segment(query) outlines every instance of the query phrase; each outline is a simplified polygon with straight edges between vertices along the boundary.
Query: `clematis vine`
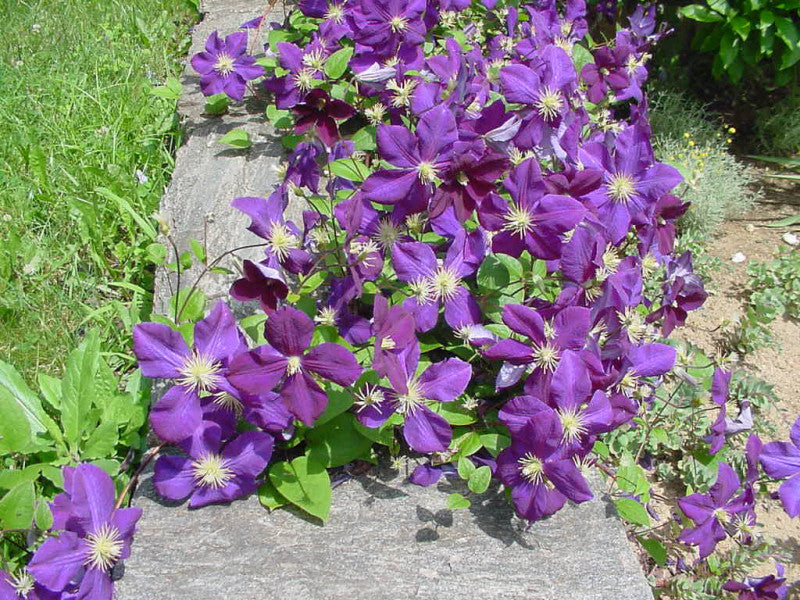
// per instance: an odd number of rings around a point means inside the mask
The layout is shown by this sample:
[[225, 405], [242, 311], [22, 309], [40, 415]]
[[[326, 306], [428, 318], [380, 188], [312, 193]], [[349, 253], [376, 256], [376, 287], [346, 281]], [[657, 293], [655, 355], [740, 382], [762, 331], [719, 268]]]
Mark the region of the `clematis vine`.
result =
[[222, 93], [237, 101], [242, 101], [246, 90], [247, 82], [262, 77], [265, 73], [263, 67], [255, 64], [255, 58], [246, 54], [248, 37], [246, 32], [236, 32], [229, 35], [222, 41], [215, 30], [206, 42], [205, 51], [194, 55], [191, 60], [192, 67], [201, 75], [200, 85], [204, 95], [209, 96]]

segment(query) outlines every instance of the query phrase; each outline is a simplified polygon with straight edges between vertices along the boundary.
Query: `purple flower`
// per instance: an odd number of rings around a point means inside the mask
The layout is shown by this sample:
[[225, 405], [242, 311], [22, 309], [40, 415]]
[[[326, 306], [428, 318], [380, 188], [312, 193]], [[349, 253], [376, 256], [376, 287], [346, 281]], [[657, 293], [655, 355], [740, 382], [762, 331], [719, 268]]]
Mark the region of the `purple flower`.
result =
[[439, 105], [426, 112], [421, 118], [414, 133], [404, 127], [395, 125], [380, 125], [377, 130], [377, 143], [380, 157], [398, 168], [380, 170], [369, 176], [362, 185], [361, 191], [365, 199], [384, 204], [398, 204], [405, 215], [424, 211], [433, 192], [433, 183], [450, 161], [454, 144], [458, 139], [455, 117], [444, 105]]
[[518, 257], [526, 249], [535, 257], [549, 260], [559, 258], [561, 251], [561, 236], [580, 222], [586, 211], [583, 205], [573, 198], [548, 194], [538, 165], [534, 159], [528, 159], [511, 171], [504, 184], [511, 196], [511, 203], [496, 194], [490, 195], [481, 205], [478, 213], [481, 224], [488, 230], [498, 232], [492, 237], [492, 251]]
[[788, 588], [784, 574], [784, 566], [777, 562], [777, 575], [772, 574], [759, 578], [753, 578], [747, 577], [741, 582], [730, 580], [721, 587], [727, 591], [738, 593], [737, 600], [781, 600], [787, 596]]
[[386, 375], [394, 390], [378, 389], [369, 402], [365, 403], [356, 415], [359, 421], [367, 427], [380, 427], [395, 411], [404, 417], [403, 435], [410, 447], [417, 452], [442, 452], [448, 449], [453, 434], [447, 421], [428, 406], [431, 402], [451, 402], [464, 392], [472, 376], [471, 365], [455, 357], [429, 365], [421, 375], [416, 376], [420, 353], [419, 344], [415, 342], [398, 357], [392, 357]]
[[709, 454], [714, 455], [721, 449], [725, 442], [726, 416], [726, 402], [728, 398], [728, 391], [732, 374], [728, 371], [721, 369], [714, 369], [712, 385], [712, 401], [720, 407], [717, 418], [711, 427], [711, 435], [704, 439], [705, 442], [710, 443]]
[[169, 390], [156, 403], [151, 410], [150, 421], [154, 431], [162, 440], [176, 442], [190, 435], [200, 424], [202, 417], [200, 394], [215, 393], [223, 379], [229, 358], [246, 348], [231, 311], [223, 302], [218, 302], [208, 316], [194, 325], [194, 348], [190, 350], [180, 333], [161, 323], [142, 323], [135, 326], [133, 334], [133, 349], [143, 375], [147, 377], [173, 380], [177, 384]]
[[255, 492], [258, 486], [255, 480], [266, 467], [272, 455], [273, 439], [270, 435], [261, 431], [246, 431], [223, 445], [219, 428], [211, 424], [189, 442], [180, 445], [189, 456], [161, 455], [155, 464], [153, 480], [156, 491], [164, 498], [179, 501], [191, 496], [189, 504], [190, 508], [198, 508], [209, 504], [229, 502]]
[[767, 474], [776, 479], [788, 479], [779, 487], [779, 495], [785, 512], [791, 517], [797, 517], [800, 513], [800, 417], [794, 423], [790, 432], [790, 442], [770, 442], [764, 445], [760, 454], [760, 462]]
[[667, 337], [676, 326], [684, 326], [688, 311], [697, 309], [705, 302], [707, 295], [701, 278], [694, 272], [690, 252], [686, 252], [677, 259], [670, 256], [666, 264], [666, 279], [663, 289], [663, 295], [660, 308], [647, 316], [647, 322], [653, 322], [662, 318], [662, 334]]
[[0, 570], [0, 600], [67, 600], [67, 595], [60, 592], [53, 592], [34, 580], [34, 579], [25, 567], [13, 574]]
[[717, 481], [706, 494], [696, 493], [678, 500], [679, 505], [684, 514], [695, 523], [695, 527], [683, 530], [678, 538], [685, 543], [698, 546], [700, 558], [705, 558], [713, 551], [717, 543], [726, 537], [724, 525], [741, 513], [749, 512], [753, 504], [752, 488], [748, 488], [740, 495], [733, 499], [740, 486], [740, 481], [733, 469], [727, 463], [719, 463]]
[[314, 374], [343, 386], [350, 386], [361, 375], [361, 369], [352, 353], [340, 345], [328, 342], [317, 345], [307, 352], [314, 333], [314, 323], [304, 312], [285, 305], [270, 316], [265, 326], [265, 336], [269, 344], [261, 346], [252, 351], [241, 354], [232, 360], [227, 377], [231, 384], [243, 392], [254, 395], [263, 394], [281, 383], [279, 393], [292, 414], [309, 426], [321, 415], [327, 404], [327, 396], [310, 374]]
[[426, 7], [425, 0], [363, 0], [355, 4], [348, 18], [355, 42], [376, 50], [380, 49], [383, 54], [391, 54], [402, 44], [419, 45], [425, 40], [426, 27], [422, 20]]
[[593, 496], [579, 469], [570, 457], [565, 457], [560, 450], [563, 431], [558, 417], [552, 409], [546, 408], [536, 413], [535, 418], [528, 419], [512, 438], [511, 446], [503, 450], [497, 457], [497, 475], [503, 484], [512, 488], [512, 499], [518, 514], [527, 520], [534, 521], [550, 516], [559, 510], [568, 499], [578, 503], [590, 500]]
[[246, 82], [264, 76], [264, 69], [260, 66], [255, 64], [255, 58], [246, 54], [247, 40], [247, 32], [238, 32], [228, 35], [223, 42], [219, 37], [216, 30], [207, 39], [205, 46], [205, 51], [194, 55], [191, 60], [192, 67], [201, 75], [200, 85], [204, 95], [209, 96], [223, 92], [233, 99], [239, 101], [243, 99], [246, 88]]
[[482, 232], [478, 230], [468, 234], [460, 228], [447, 252], [445, 259], [440, 265], [432, 248], [424, 242], [407, 242], [395, 244], [392, 250], [392, 259], [398, 278], [410, 284], [412, 296], [404, 301], [403, 306], [413, 315], [417, 331], [423, 332], [432, 329], [437, 323], [440, 303], [444, 304], [446, 321], [454, 329], [479, 322], [481, 314], [479, 306], [462, 280], [475, 274], [485, 255], [485, 240]]
[[313, 89], [307, 94], [302, 103], [296, 105], [291, 109], [298, 117], [295, 126], [295, 133], [300, 134], [304, 133], [313, 127], [324, 144], [330, 147], [334, 145], [339, 136], [336, 120], [347, 119], [355, 114], [353, 107], [342, 101], [333, 99], [322, 89]]
[[320, 80], [324, 78], [323, 70], [325, 61], [329, 53], [326, 47], [317, 39], [302, 49], [294, 44], [280, 41], [277, 45], [279, 53], [279, 62], [282, 68], [288, 70], [290, 74], [265, 81], [265, 87], [275, 94], [275, 103], [278, 109], [289, 109], [301, 102], [304, 97], [314, 86], [316, 80]]
[[597, 105], [604, 100], [608, 89], [619, 91], [625, 89], [629, 84], [628, 75], [624, 67], [629, 53], [628, 48], [623, 47], [614, 49], [603, 46], [594, 52], [594, 62], [586, 64], [581, 71], [581, 76], [589, 87], [587, 94], [589, 100]]
[[28, 566], [28, 570], [38, 583], [55, 592], [64, 590], [71, 585], [78, 585], [78, 598], [90, 598], [94, 600], [111, 600], [113, 592], [111, 569], [119, 562], [129, 556], [135, 525], [142, 513], [141, 508], [114, 509], [116, 499], [114, 483], [106, 472], [92, 464], [80, 464], [76, 467], [63, 467], [64, 493], [57, 496], [51, 505], [54, 520], [53, 528], [65, 530], [57, 537], [47, 539], [35, 553]]
[[374, 317], [373, 321], [374, 337], [373, 369], [381, 376], [385, 376], [393, 361], [407, 348], [412, 344], [416, 343], [414, 319], [410, 312], [401, 305], [389, 306], [386, 298], [379, 294], [374, 297]]
[[253, 300], [258, 300], [262, 309], [265, 313], [270, 314], [276, 310], [279, 301], [285, 299], [288, 294], [288, 288], [285, 279], [280, 271], [269, 266], [267, 261], [255, 262], [248, 260], [243, 260], [243, 271], [244, 277], [235, 281], [230, 288], [230, 295], [235, 299], [242, 302]]

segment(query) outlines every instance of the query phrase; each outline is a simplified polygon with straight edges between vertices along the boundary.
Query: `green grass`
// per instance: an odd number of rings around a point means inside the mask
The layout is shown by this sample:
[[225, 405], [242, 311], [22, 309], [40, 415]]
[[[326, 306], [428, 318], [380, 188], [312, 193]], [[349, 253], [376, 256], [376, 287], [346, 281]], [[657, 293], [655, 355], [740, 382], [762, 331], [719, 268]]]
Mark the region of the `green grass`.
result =
[[[172, 153], [178, 131], [173, 102], [150, 95], [151, 86], [180, 71], [180, 59], [188, 48], [188, 30], [196, 14], [187, 0], [5, 0], [0, 8], [7, 43], [0, 48], [0, 201], [0, 359], [13, 363], [30, 381], [37, 370], [59, 373], [66, 356], [90, 327], [100, 326], [105, 349], [117, 358], [116, 365], [125, 367], [130, 325], [147, 307], [153, 277], [144, 251], [150, 240], [130, 212], [147, 219], [155, 210], [172, 169]], [[147, 177], [147, 182], [137, 177], [137, 169]]]

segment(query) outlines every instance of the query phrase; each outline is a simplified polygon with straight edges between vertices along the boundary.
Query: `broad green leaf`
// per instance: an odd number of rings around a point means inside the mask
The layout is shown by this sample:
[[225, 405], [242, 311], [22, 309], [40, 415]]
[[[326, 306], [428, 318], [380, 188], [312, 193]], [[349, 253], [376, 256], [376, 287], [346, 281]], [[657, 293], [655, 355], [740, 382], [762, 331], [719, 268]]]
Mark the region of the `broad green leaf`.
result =
[[471, 503], [469, 499], [465, 498], [462, 494], [457, 493], [453, 493], [448, 496], [447, 504], [447, 508], [452, 510], [465, 509], [470, 507]]
[[441, 402], [430, 408], [446, 419], [452, 425], [468, 425], [477, 421], [477, 418], [472, 411], [469, 411], [460, 404], [456, 402]]
[[332, 79], [337, 79], [341, 77], [346, 70], [353, 53], [353, 47], [345, 47], [329, 56], [324, 65], [324, 71], [327, 76]]
[[163, 244], [153, 242], [146, 247], [147, 258], [156, 265], [162, 266], [165, 264], [167, 257], [167, 247]]
[[0, 386], [0, 432], [0, 454], [24, 452], [32, 440], [32, 434], [29, 422], [22, 407], [6, 387]]
[[477, 469], [469, 476], [468, 483], [468, 487], [473, 493], [480, 494], [485, 492], [488, 488], [491, 478], [491, 470], [489, 466], [483, 465]]
[[114, 454], [114, 448], [118, 442], [117, 421], [102, 422], [98, 427], [94, 428], [84, 446], [81, 454], [82, 458], [95, 459], [105, 458]]
[[608, 459], [610, 455], [609, 447], [603, 442], [598, 440], [594, 444], [592, 450], [593, 452], [602, 458]]
[[644, 506], [635, 500], [628, 498], [621, 498], [614, 501], [619, 516], [624, 519], [635, 525], [650, 526], [650, 518]]
[[692, 4], [678, 9], [678, 13], [692, 20], [703, 22], [711, 22], [722, 21], [723, 17], [703, 6], [695, 4]]
[[[185, 288], [180, 290], [170, 298], [170, 314], [173, 315], [177, 314], [177, 322], [192, 321], [196, 321], [203, 318], [207, 299], [205, 295], [198, 287], [193, 290]], [[191, 290], [191, 297], [189, 294]]]
[[280, 494], [270, 480], [266, 479], [260, 486], [258, 490], [258, 497], [261, 504], [270, 510], [274, 510], [287, 504], [287, 500], [282, 496]]
[[789, 19], [785, 17], [775, 17], [776, 34], [788, 47], [791, 51], [797, 48], [799, 42], [797, 29], [794, 23]]
[[204, 245], [194, 238], [190, 238], [189, 242], [193, 254], [201, 263], [205, 263], [206, 259], [206, 251]]
[[357, 458], [367, 451], [372, 444], [371, 440], [361, 435], [354, 424], [355, 418], [351, 413], [343, 413], [320, 427], [315, 427], [306, 434], [308, 445], [307, 455], [309, 460], [327, 468], [339, 466], [346, 464]]
[[38, 464], [28, 466], [23, 469], [4, 469], [0, 470], [0, 489], [11, 489], [24, 482], [31, 481], [35, 481], [38, 477], [42, 470], [42, 464]]
[[480, 441], [493, 457], [497, 457], [498, 453], [510, 445], [510, 437], [506, 435], [498, 433], [484, 433], [480, 435]]
[[251, 140], [248, 132], [239, 128], [228, 131], [219, 141], [220, 143], [239, 149], [248, 149], [251, 145]]
[[664, 566], [666, 563], [667, 555], [667, 551], [663, 544], [658, 540], [653, 538], [647, 539], [639, 538], [639, 541], [642, 546], [659, 566]]
[[343, 413], [353, 405], [354, 397], [350, 391], [341, 389], [338, 385], [329, 383], [322, 386], [328, 398], [328, 404], [325, 410], [315, 423], [313, 427], [317, 428], [323, 425], [337, 416]]
[[464, 457], [458, 458], [457, 467], [457, 471], [459, 475], [462, 479], [468, 480], [472, 474], [477, 469], [471, 459]]
[[43, 500], [38, 500], [35, 512], [35, 521], [37, 528], [43, 531], [47, 531], [52, 527], [53, 519], [50, 508], [47, 502]]
[[734, 62], [738, 54], [738, 41], [734, 36], [733, 31], [727, 31], [723, 36], [720, 43], [719, 55], [722, 60], [722, 64], [726, 68], [730, 67]]
[[580, 73], [582, 68], [587, 64], [593, 63], [594, 59], [592, 53], [586, 48], [580, 44], [574, 44], [572, 51], [572, 60], [575, 66], [576, 72]]
[[0, 394], [7, 393], [22, 410], [29, 424], [31, 432], [35, 435], [44, 432], [47, 428], [45, 423], [49, 418], [42, 406], [40, 398], [29, 388], [22, 377], [13, 366], [0, 360]]
[[376, 149], [375, 134], [375, 128], [369, 126], [361, 129], [351, 136], [351, 140], [354, 144], [357, 151], [367, 152], [371, 152]]
[[750, 20], [741, 16], [737, 16], [730, 21], [731, 27], [742, 40], [746, 40], [749, 34], [751, 28], [751, 24]]
[[456, 450], [456, 454], [453, 456], [462, 457], [470, 456], [475, 453], [483, 447], [480, 435], [474, 431], [469, 431], [454, 438], [451, 444], [452, 449]]
[[289, 501], [311, 515], [326, 521], [329, 516], [331, 496], [330, 478], [326, 470], [318, 464], [308, 460], [307, 456], [300, 456], [289, 462], [282, 461], [273, 464], [269, 471], [269, 478], [279, 493]]
[[32, 481], [21, 482], [0, 499], [0, 529], [28, 529], [33, 521], [35, 496], [34, 485]]
[[170, 100], [178, 100], [182, 92], [182, 83], [176, 78], [172, 77], [168, 77], [163, 86], [156, 86], [150, 89], [150, 93], [155, 96]]
[[99, 361], [99, 340], [97, 331], [93, 330], [82, 344], [69, 354], [62, 384], [62, 424], [66, 439], [72, 448], [76, 450], [86, 424], [86, 418], [94, 400], [95, 390], [95, 378]]
[[48, 162], [45, 154], [41, 147], [37, 146], [31, 146], [29, 150], [28, 159], [28, 165], [37, 182], [41, 187], [46, 188], [49, 184], [49, 179], [47, 167]]
[[206, 98], [206, 103], [204, 109], [204, 113], [208, 115], [221, 115], [226, 112], [229, 104], [229, 99], [227, 95], [220, 93]]
[[361, 182], [368, 176], [370, 172], [366, 165], [362, 162], [353, 158], [343, 158], [330, 163], [329, 167], [333, 175], [355, 182]]

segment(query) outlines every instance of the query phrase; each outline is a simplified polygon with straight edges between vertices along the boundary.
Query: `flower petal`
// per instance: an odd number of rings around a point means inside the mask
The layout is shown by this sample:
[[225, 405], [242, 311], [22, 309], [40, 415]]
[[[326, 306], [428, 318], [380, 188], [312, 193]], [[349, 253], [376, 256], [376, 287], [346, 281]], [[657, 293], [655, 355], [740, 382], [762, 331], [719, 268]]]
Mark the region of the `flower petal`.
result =
[[338, 344], [326, 342], [312, 348], [302, 359], [302, 367], [342, 386], [348, 386], [353, 384], [361, 374], [362, 370], [355, 357], [349, 350]]
[[194, 345], [200, 353], [210, 357], [219, 362], [237, 352], [241, 346], [240, 334], [233, 315], [230, 309], [225, 303], [220, 301], [214, 307], [209, 314], [194, 326]]
[[327, 407], [328, 398], [324, 392], [313, 379], [304, 373], [288, 376], [279, 393], [291, 412], [306, 425], [311, 426]]
[[178, 377], [186, 359], [190, 354], [189, 349], [180, 333], [161, 323], [141, 323], [134, 326], [133, 337], [133, 349], [144, 377], [170, 379]]
[[431, 365], [423, 372], [419, 379], [420, 391], [425, 398], [442, 402], [449, 402], [463, 394], [472, 377], [472, 368], [470, 364], [458, 358], [451, 358]]
[[192, 466], [193, 461], [186, 457], [171, 455], [161, 455], [155, 463], [153, 479], [154, 488], [161, 497], [175, 501], [181, 501], [187, 498], [195, 491], [196, 483]]
[[256, 395], [264, 394], [274, 388], [285, 374], [288, 362], [286, 357], [269, 345], [263, 345], [249, 352], [238, 355], [230, 363], [226, 378], [235, 388], [247, 394]]
[[77, 575], [84, 564], [86, 547], [76, 534], [72, 532], [63, 532], [56, 538], [48, 538], [36, 552], [28, 565], [28, 570], [39, 583], [54, 591], [62, 591]]
[[272, 455], [274, 442], [272, 436], [264, 432], [253, 430], [243, 433], [227, 444], [222, 453], [222, 457], [227, 461], [233, 471], [240, 475], [255, 478], [264, 471]]
[[418, 405], [415, 410], [405, 416], [405, 422], [403, 430], [404, 437], [413, 450], [423, 453], [446, 451], [452, 439], [452, 431], [447, 421], [424, 405]]
[[172, 442], [179, 442], [192, 435], [202, 422], [202, 410], [200, 400], [196, 393], [181, 386], [174, 386], [163, 395], [153, 406], [150, 413], [150, 423], [154, 431], [163, 441]]
[[303, 311], [284, 305], [269, 317], [265, 330], [265, 336], [267, 340], [273, 347], [287, 356], [294, 356], [302, 354], [310, 345], [315, 329], [314, 322]]

